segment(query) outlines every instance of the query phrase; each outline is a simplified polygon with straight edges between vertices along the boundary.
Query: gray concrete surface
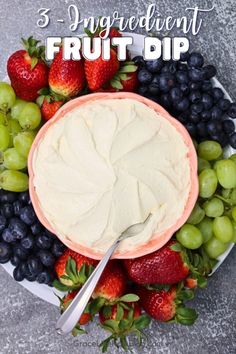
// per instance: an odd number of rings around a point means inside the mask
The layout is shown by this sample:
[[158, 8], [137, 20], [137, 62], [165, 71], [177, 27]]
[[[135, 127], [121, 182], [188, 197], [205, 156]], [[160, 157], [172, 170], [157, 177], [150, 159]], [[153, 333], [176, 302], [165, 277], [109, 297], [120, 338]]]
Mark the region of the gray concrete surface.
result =
[[[198, 310], [199, 318], [196, 324], [192, 327], [153, 323], [147, 332], [148, 338], [143, 348], [139, 349], [133, 344], [134, 351], [142, 353], [199, 354], [231, 354], [236, 353], [236, 286], [236, 253], [234, 249], [228, 258], [219, 270], [209, 281], [208, 289], [199, 292], [193, 302], [193, 306]], [[54, 330], [55, 321], [58, 317], [58, 309], [34, 296], [12, 280], [4, 270], [0, 267], [0, 289], [1, 293], [0, 312], [0, 354], [35, 354], [48, 353], [52, 354], [65, 353], [72, 354], [79, 353], [92, 354], [100, 352], [97, 345], [105, 336], [94, 323], [90, 327], [89, 335], [78, 338], [66, 337], [59, 337]], [[110, 0], [99, 0], [95, 1], [81, 0], [56, 0], [52, 1], [44, 0], [0, 0], [0, 78], [5, 76], [5, 66], [7, 58], [13, 51], [19, 48], [19, 37], [33, 35], [42, 39], [49, 35], [69, 35], [66, 26], [55, 22], [59, 18], [66, 18], [66, 7], [72, 3], [77, 4], [83, 17], [91, 16], [108, 15], [114, 10], [125, 16], [136, 14], [143, 14], [147, 5], [156, 1], [137, 0], [132, 1]], [[201, 50], [209, 62], [214, 63], [218, 69], [218, 77], [233, 98], [236, 99], [236, 37], [236, 17], [235, 0], [197, 1], [161, 0], [156, 2], [159, 10], [164, 15], [172, 15], [176, 16], [183, 14], [185, 7], [198, 5], [202, 8], [211, 7], [214, 2], [215, 8], [210, 14], [202, 16], [204, 20], [201, 31], [195, 38], [191, 38], [192, 47]], [[52, 20], [50, 26], [46, 29], [37, 29], [36, 22], [38, 18], [37, 11], [41, 7], [51, 7]], [[110, 353], [122, 352], [112, 346]]]

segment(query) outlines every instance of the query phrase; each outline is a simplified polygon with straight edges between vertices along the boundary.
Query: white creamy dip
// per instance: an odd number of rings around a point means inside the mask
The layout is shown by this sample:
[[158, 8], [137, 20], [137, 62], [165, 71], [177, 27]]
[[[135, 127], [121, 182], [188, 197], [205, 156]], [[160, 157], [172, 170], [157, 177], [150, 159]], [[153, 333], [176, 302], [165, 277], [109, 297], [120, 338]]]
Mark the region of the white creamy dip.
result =
[[153, 214], [148, 224], [143, 232], [122, 242], [119, 251], [131, 250], [138, 245], [146, 243], [152, 237], [153, 233], [160, 233], [173, 226], [182, 215], [190, 192], [190, 168], [187, 148], [181, 135], [169, 121], [144, 104], [132, 99], [111, 99], [91, 102], [85, 104], [68, 113], [49, 128], [36, 149], [33, 157], [34, 185], [43, 213], [55, 231], [75, 243], [92, 248], [97, 251], [104, 252], [119, 234], [131, 224], [142, 222], [152, 210]]

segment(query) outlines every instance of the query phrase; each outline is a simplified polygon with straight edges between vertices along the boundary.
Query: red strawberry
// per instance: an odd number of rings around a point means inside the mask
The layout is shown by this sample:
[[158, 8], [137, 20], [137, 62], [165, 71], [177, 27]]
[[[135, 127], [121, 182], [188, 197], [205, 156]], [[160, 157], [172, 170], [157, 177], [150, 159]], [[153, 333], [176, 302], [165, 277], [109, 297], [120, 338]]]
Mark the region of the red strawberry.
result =
[[[122, 63], [120, 68], [116, 75], [114, 76], [110, 82], [110, 87], [118, 91], [135, 92], [137, 89], [138, 84], [137, 73], [137, 67], [134, 63], [133, 61], [127, 61]], [[109, 90], [109, 85], [108, 88]]]
[[26, 49], [27, 50], [19, 50], [12, 54], [9, 58], [7, 64], [7, 69], [8, 75], [11, 81], [11, 85], [19, 98], [29, 101], [35, 101], [39, 94], [38, 93], [39, 90], [48, 85], [48, 72], [49, 68], [41, 58], [43, 57], [44, 53], [44, 46], [38, 46], [39, 41], [35, 40], [31, 37], [27, 40], [23, 39], [23, 43]]
[[197, 287], [198, 284], [197, 279], [196, 279], [189, 277], [185, 280], [184, 284], [185, 286], [186, 287], [190, 289], [193, 289]]
[[189, 272], [189, 267], [185, 260], [185, 252], [178, 248], [180, 245], [175, 240], [171, 240], [164, 246], [160, 249], [148, 255], [133, 259], [124, 260], [124, 264], [128, 273], [129, 278], [136, 283], [141, 284], [174, 284], [186, 278]]
[[43, 119], [47, 121], [48, 120], [52, 118], [58, 110], [63, 104], [63, 101], [61, 100], [57, 101], [51, 100], [47, 100], [45, 97], [43, 103], [41, 107], [41, 111]]
[[92, 61], [86, 60], [85, 61], [85, 71], [86, 77], [88, 84], [88, 86], [91, 91], [95, 91], [100, 89], [105, 84], [110, 81], [117, 72], [119, 68], [119, 63], [116, 52], [112, 49], [110, 49], [110, 59], [108, 60], [103, 60], [101, 56], [97, 59]]
[[122, 37], [122, 35], [116, 27], [112, 27], [110, 30], [109, 34], [109, 38], [111, 38], [111, 39], [115, 37]]
[[178, 298], [179, 294], [175, 285], [168, 290], [163, 289], [159, 290], [155, 289], [150, 290], [146, 288], [141, 286], [137, 286], [136, 292], [140, 298], [140, 303], [144, 310], [152, 317], [157, 320], [166, 322], [172, 320], [180, 323], [186, 325], [190, 325], [194, 323], [197, 317], [196, 311], [190, 308], [186, 308], [182, 303], [181, 298], [182, 297]]
[[[79, 292], [77, 291], [72, 291], [63, 297], [60, 302], [61, 302], [60, 307], [63, 313], [77, 294]], [[83, 313], [78, 322], [79, 325], [84, 325], [88, 323], [92, 318], [91, 314], [89, 313]]]
[[[116, 320], [117, 314], [118, 304], [113, 304], [115, 305], [107, 306], [104, 307], [100, 310], [99, 315], [99, 319], [101, 324], [105, 324], [103, 323], [107, 320]], [[133, 317], [134, 319], [139, 317], [141, 314], [141, 308], [138, 302], [129, 302], [131, 303], [126, 303], [127, 306], [133, 309]], [[128, 315], [130, 309], [124, 308], [123, 314], [123, 318], [126, 319]]]
[[131, 92], [135, 92], [137, 90], [138, 82], [137, 76], [137, 72], [133, 72], [126, 75], [128, 77], [124, 80], [121, 80], [121, 85], [122, 83], [123, 89], [121, 91]]
[[113, 301], [120, 297], [124, 294], [126, 287], [126, 276], [123, 270], [122, 266], [118, 261], [114, 260], [111, 260], [107, 265], [97, 285], [93, 294], [93, 298], [102, 297], [110, 301]]
[[62, 47], [55, 57], [50, 68], [49, 77], [49, 85], [52, 91], [58, 94], [67, 98], [75, 96], [79, 94], [84, 87], [85, 83], [85, 77], [83, 61], [81, 60], [77, 61], [71, 60], [63, 60], [62, 55]]

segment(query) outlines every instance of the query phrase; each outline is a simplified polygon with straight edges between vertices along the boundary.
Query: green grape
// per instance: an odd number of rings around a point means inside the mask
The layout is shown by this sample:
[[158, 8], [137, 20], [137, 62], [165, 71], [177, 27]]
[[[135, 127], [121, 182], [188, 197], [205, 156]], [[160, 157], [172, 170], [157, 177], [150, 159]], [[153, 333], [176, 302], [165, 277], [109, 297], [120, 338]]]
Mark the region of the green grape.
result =
[[17, 97], [15, 103], [11, 109], [11, 113], [12, 119], [18, 120], [19, 118], [19, 116], [24, 107], [26, 106], [27, 102], [27, 101], [22, 100], [18, 98]]
[[233, 228], [234, 234], [233, 232], [233, 237], [232, 242], [236, 243], [236, 223], [234, 220], [232, 222]]
[[4, 82], [0, 82], [0, 108], [1, 110], [6, 112], [14, 105], [16, 97], [15, 93], [13, 89], [9, 84]]
[[8, 170], [4, 170], [0, 175], [0, 188], [1, 188], [8, 191], [17, 192], [22, 192], [28, 190], [28, 177], [25, 173], [18, 171]]
[[215, 168], [218, 180], [222, 187], [227, 189], [228, 188], [235, 188], [236, 186], [236, 165], [233, 161], [229, 159], [225, 159], [217, 162]]
[[223, 198], [227, 199], [230, 198], [231, 190], [232, 189], [222, 189], [221, 195], [222, 193]]
[[6, 125], [7, 121], [7, 117], [5, 113], [1, 111], [0, 112], [0, 124], [2, 125]]
[[223, 202], [219, 199], [215, 197], [210, 200], [207, 201], [203, 204], [203, 208], [205, 212], [208, 217], [215, 217], [213, 218], [220, 216], [224, 213], [224, 206]]
[[211, 169], [211, 165], [210, 165], [209, 161], [206, 160], [199, 157], [198, 158], [198, 173], [199, 173], [206, 169]]
[[198, 203], [196, 203], [187, 221], [187, 223], [194, 225], [200, 223], [203, 218], [204, 218], [205, 214], [204, 210], [200, 207]]
[[8, 147], [10, 143], [10, 135], [8, 130], [6, 126], [2, 125], [0, 125], [0, 151], [3, 151], [8, 148]]
[[4, 165], [7, 169], [14, 170], [20, 170], [24, 169], [27, 165], [27, 158], [22, 156], [18, 152], [15, 148], [10, 148], [6, 150], [3, 155], [3, 161]]
[[41, 112], [37, 104], [30, 102], [28, 102], [22, 110], [19, 115], [19, 117], [18, 119], [21, 126], [24, 130], [32, 130], [36, 129], [39, 125], [41, 121]]
[[221, 241], [221, 242], [226, 243], [230, 242], [233, 236], [233, 227], [231, 222], [228, 216], [219, 216], [221, 217], [216, 217], [213, 222], [213, 232], [216, 238]]
[[203, 243], [206, 243], [213, 235], [213, 221], [209, 217], [205, 217], [197, 226], [199, 229], [202, 235], [203, 239]]
[[21, 133], [22, 129], [18, 121], [16, 120], [10, 119], [8, 122], [8, 123], [7, 127], [10, 134], [10, 146], [14, 145], [13, 144], [13, 140], [16, 134], [17, 135], [20, 131]]
[[214, 160], [220, 157], [222, 153], [222, 149], [220, 144], [218, 142], [212, 141], [204, 141], [198, 145], [198, 156], [204, 159], [209, 161]]
[[229, 158], [235, 162], [236, 164], [236, 153], [234, 154], [232, 154]]
[[22, 132], [18, 134], [14, 137], [14, 146], [19, 153], [23, 156], [27, 157], [29, 153], [31, 146], [35, 137], [35, 133], [32, 131], [25, 131], [27, 132]]
[[216, 259], [227, 250], [228, 246], [228, 244], [222, 242], [216, 238], [214, 237], [212, 237], [209, 241], [204, 244], [204, 248], [207, 254], [210, 258]]
[[216, 191], [218, 182], [217, 179], [215, 171], [212, 169], [206, 169], [201, 172], [199, 176], [199, 195], [203, 198], [210, 198], [215, 192]]
[[233, 207], [232, 212], [232, 217], [235, 222], [236, 222], [236, 207]]
[[195, 249], [199, 248], [202, 244], [203, 243], [203, 239], [202, 235], [200, 231], [197, 227], [194, 226], [189, 224], [186, 224], [181, 227], [181, 229], [177, 232], [176, 236], [177, 240], [185, 247], [189, 249]]

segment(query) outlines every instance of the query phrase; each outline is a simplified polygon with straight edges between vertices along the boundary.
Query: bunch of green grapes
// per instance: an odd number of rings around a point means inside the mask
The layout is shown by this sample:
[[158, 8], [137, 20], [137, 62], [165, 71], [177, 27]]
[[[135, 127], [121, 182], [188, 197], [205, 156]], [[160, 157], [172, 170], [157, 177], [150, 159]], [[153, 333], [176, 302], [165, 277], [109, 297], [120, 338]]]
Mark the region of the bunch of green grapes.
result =
[[217, 259], [221, 254], [225, 252], [231, 242], [236, 242], [236, 153], [228, 158], [224, 158], [222, 149], [219, 143], [212, 141], [204, 141], [198, 145], [197, 149], [198, 155], [199, 191], [199, 198], [186, 224], [177, 232], [176, 236], [179, 242], [188, 249], [196, 249], [202, 246], [210, 258]]
[[38, 105], [32, 102], [24, 101], [16, 97], [14, 90], [9, 84], [0, 81], [0, 188], [10, 191], [17, 192], [28, 190], [27, 160], [29, 151], [36, 134], [36, 130], [39, 126], [41, 121], [41, 113]]

